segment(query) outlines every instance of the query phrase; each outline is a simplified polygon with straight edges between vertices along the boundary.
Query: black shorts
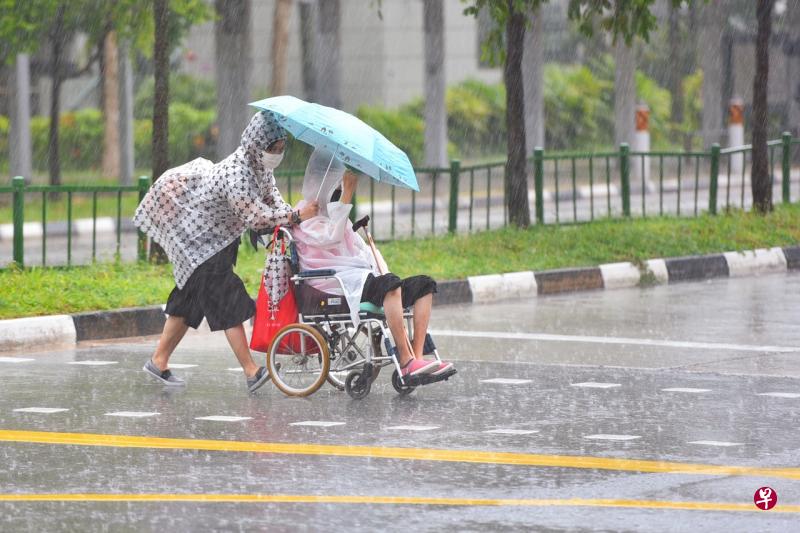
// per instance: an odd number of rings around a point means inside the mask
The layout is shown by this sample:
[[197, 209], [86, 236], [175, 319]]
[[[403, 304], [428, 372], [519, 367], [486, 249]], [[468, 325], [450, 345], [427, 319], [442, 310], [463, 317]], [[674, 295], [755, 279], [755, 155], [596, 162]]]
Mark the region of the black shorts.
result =
[[237, 256], [240, 240], [236, 238], [234, 242], [199, 266], [191, 275], [182, 289], [174, 288], [168, 298], [165, 313], [170, 316], [183, 317], [187, 325], [196, 329], [205, 317], [212, 331], [225, 330], [243, 323], [253, 316], [255, 311], [255, 303], [246, 290], [242, 281], [233, 271]]
[[387, 293], [399, 287], [401, 291], [402, 302], [403, 308], [410, 308], [420, 298], [437, 292], [437, 284], [431, 277], [424, 275], [413, 276], [402, 280], [394, 274], [389, 273], [377, 277], [372, 274], [368, 275], [363, 287], [361, 301], [371, 303], [379, 307], [383, 307], [383, 302]]

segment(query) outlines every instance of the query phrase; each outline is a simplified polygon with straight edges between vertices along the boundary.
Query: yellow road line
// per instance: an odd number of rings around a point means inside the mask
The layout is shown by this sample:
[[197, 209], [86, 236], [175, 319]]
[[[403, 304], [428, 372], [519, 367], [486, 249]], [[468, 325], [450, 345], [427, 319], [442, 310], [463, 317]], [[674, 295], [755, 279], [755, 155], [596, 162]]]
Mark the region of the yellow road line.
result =
[[610, 470], [661, 473], [780, 478], [800, 480], [800, 467], [770, 468], [705, 464], [584, 456], [551, 455], [485, 451], [339, 445], [188, 439], [100, 434], [44, 432], [34, 431], [0, 430], [0, 441], [13, 442], [108, 447], [145, 448], [302, 455], [374, 458], [528, 466]]
[[[762, 512], [752, 503], [746, 503], [612, 499], [582, 499], [578, 498], [558, 499], [505, 499], [449, 498], [338, 495], [247, 494], [84, 494], [67, 493], [63, 494], [0, 494], [0, 502], [182, 502], [205, 503], [318, 503], [461, 506], [577, 507], [596, 507], [679, 510]], [[787, 505], [779, 504], [769, 512], [800, 513], [800, 505]]]

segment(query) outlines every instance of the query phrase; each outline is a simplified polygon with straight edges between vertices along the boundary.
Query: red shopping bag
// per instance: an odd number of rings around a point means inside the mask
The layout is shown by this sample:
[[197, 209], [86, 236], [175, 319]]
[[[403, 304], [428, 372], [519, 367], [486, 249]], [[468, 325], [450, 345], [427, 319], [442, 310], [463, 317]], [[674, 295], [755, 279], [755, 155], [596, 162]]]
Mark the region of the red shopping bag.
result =
[[[253, 350], [266, 353], [279, 330], [288, 325], [297, 322], [298, 310], [293, 290], [291, 286], [281, 300], [274, 314], [270, 311], [269, 301], [263, 277], [256, 302], [256, 307], [253, 330], [250, 345]], [[299, 334], [291, 334], [282, 341], [280, 349], [290, 349], [296, 352], [300, 349]]]
[[[285, 241], [281, 239], [281, 247], [277, 245], [280, 226], [275, 228], [271, 243], [271, 251], [267, 258], [256, 302], [256, 308], [253, 331], [250, 344], [251, 349], [262, 352], [267, 352], [278, 331], [290, 324], [297, 322], [298, 310], [291, 281], [291, 268], [290, 259], [286, 255], [286, 248]], [[282, 342], [280, 349], [299, 349], [300, 339], [298, 334], [293, 334], [286, 337]]]

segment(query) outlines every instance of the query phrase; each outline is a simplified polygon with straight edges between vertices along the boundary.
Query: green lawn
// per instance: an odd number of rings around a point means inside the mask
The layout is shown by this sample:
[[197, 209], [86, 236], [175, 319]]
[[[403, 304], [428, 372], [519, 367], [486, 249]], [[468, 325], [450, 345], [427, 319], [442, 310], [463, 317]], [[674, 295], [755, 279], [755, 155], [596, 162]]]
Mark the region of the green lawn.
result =
[[[800, 243], [800, 204], [777, 207], [775, 212], [764, 217], [736, 211], [715, 217], [705, 216], [694, 219], [660, 218], [625, 220], [603, 220], [581, 225], [534, 227], [526, 231], [507, 229], [470, 235], [396, 241], [379, 245], [392, 270], [402, 276], [425, 272], [439, 280], [460, 279], [473, 275], [579, 266], [589, 266], [618, 261], [640, 261], [651, 258], [713, 253], [776, 246], [788, 246]], [[75, 312], [164, 303], [173, 285], [170, 267], [145, 264], [106, 265], [67, 269], [0, 270], [0, 318]], [[263, 248], [256, 252], [243, 246], [236, 269], [251, 292], [255, 294], [264, 260]]]

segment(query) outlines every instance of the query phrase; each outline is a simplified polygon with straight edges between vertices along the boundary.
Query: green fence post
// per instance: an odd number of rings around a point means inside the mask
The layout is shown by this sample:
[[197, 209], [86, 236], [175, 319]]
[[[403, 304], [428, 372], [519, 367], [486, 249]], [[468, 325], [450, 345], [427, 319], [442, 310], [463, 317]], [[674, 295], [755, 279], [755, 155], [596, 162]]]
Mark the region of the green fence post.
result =
[[349, 220], [354, 223], [356, 221], [357, 215], [357, 195], [354, 191], [354, 193], [351, 200], [352, 207], [349, 214]]
[[23, 236], [24, 214], [24, 195], [25, 179], [21, 176], [17, 176], [12, 179], [13, 193], [13, 259], [17, 266], [21, 268], [24, 267], [24, 243]]
[[451, 233], [455, 233], [457, 228], [457, 219], [460, 175], [460, 160], [451, 160], [450, 169], [450, 191], [449, 212], [448, 231]]
[[544, 224], [543, 194], [543, 183], [544, 179], [543, 160], [543, 147], [535, 147], [533, 157], [534, 155], [534, 175], [535, 197], [535, 213], [537, 224]]
[[631, 213], [630, 208], [630, 150], [628, 143], [620, 143], [620, 164], [623, 216], [630, 217]]
[[[138, 257], [139, 261], [147, 261], [147, 237], [145, 233], [138, 229]], [[150, 186], [150, 178], [147, 176], [140, 176], [138, 181], [139, 203], [141, 202], [148, 191]]]
[[784, 132], [782, 136], [782, 199], [783, 203], [788, 204], [790, 201], [790, 163], [791, 145], [792, 137], [790, 132]]
[[717, 142], [711, 145], [710, 177], [709, 192], [709, 205], [708, 210], [711, 215], [717, 215], [717, 199], [718, 183], [720, 154], [720, 146]]

